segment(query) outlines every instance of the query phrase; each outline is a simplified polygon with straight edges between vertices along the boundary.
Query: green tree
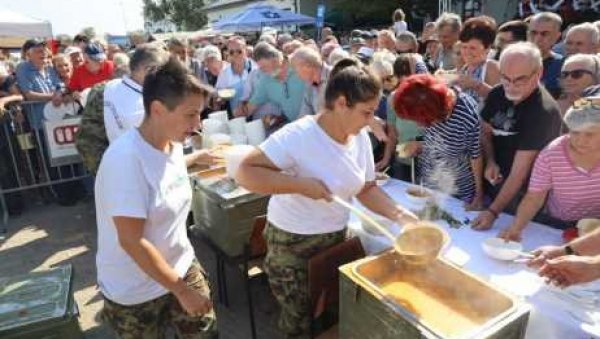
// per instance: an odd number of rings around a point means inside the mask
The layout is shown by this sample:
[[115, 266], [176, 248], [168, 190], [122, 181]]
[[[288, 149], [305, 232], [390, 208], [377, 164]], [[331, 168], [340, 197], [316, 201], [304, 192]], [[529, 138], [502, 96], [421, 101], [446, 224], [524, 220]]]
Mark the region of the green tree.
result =
[[152, 21], [156, 21], [167, 20], [174, 23], [178, 28], [179, 30], [188, 31], [198, 30], [207, 24], [207, 18], [202, 8], [204, 4], [203, 0], [143, 0], [143, 11], [146, 18]]

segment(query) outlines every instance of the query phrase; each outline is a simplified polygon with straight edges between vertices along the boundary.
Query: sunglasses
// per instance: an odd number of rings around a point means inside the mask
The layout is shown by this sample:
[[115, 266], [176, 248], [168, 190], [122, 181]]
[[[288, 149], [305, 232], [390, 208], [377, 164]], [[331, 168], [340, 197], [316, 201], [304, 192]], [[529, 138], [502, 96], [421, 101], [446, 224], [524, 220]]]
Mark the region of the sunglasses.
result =
[[581, 98], [575, 101], [572, 106], [575, 109], [589, 108], [600, 109], [600, 97], [589, 97], [585, 98]]
[[238, 54], [238, 55], [243, 53], [243, 50], [239, 50], [233, 49], [231, 50], [229, 50], [229, 54], [232, 55]]
[[560, 75], [561, 79], [565, 79], [569, 77], [571, 77], [576, 80], [577, 80], [581, 79], [584, 75], [589, 74], [587, 75], [593, 76], [593, 72], [583, 69], [574, 69], [576, 70], [568, 71], [561, 71]]

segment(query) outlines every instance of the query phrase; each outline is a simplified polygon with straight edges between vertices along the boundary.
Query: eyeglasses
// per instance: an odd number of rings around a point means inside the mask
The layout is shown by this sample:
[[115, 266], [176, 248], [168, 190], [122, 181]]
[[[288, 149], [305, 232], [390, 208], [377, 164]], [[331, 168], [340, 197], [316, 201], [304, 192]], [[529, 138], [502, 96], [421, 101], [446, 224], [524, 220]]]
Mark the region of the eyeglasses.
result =
[[511, 84], [517, 87], [521, 87], [527, 84], [527, 83], [537, 72], [537, 70], [529, 74], [530, 75], [525, 75], [514, 78], [510, 78], [503, 74], [500, 75], [500, 82], [504, 85]]
[[240, 50], [233, 49], [229, 50], [229, 53], [230, 55], [241, 54], [243, 53], [243, 50]]
[[591, 76], [595, 75], [591, 71], [583, 69], [574, 69], [576, 70], [566, 71], [561, 71], [560, 75], [561, 79], [565, 79], [569, 77], [571, 77], [576, 80], [582, 79], [581, 78], [585, 75], [587, 74]]
[[589, 108], [600, 109], [600, 97], [584, 97], [586, 98], [581, 98], [577, 100], [573, 103], [572, 108], [576, 109]]

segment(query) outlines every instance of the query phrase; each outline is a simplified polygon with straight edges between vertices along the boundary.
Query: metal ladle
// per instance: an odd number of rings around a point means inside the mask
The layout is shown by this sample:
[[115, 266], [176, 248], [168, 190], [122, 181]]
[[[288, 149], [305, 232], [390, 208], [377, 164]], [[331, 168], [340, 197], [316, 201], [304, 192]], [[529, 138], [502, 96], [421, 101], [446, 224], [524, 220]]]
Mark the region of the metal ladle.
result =
[[[414, 238], [414, 233], [411, 237], [410, 232], [404, 232], [397, 237], [390, 232], [387, 228], [378, 223], [372, 218], [360, 210], [338, 196], [334, 196], [333, 200], [351, 211], [359, 217], [380, 231], [385, 236], [393, 242], [395, 251], [399, 254], [403, 256], [405, 260], [413, 264], [424, 264], [436, 258], [444, 244], [448, 242], [448, 236], [440, 228], [435, 227], [441, 239], [431, 251], [424, 251], [406, 248], [402, 245], [413, 242], [402, 241], [404, 237], [409, 237]], [[427, 229], [427, 227], [421, 227], [417, 226], [410, 229], [416, 232], [422, 231]]]

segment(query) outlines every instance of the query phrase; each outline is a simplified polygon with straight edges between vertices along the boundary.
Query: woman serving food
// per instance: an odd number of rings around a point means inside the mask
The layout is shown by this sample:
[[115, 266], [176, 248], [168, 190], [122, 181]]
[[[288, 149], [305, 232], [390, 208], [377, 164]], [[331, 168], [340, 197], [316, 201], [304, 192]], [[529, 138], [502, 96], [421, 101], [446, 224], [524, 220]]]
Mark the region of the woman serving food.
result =
[[264, 194], [272, 194], [268, 209], [268, 225], [265, 233], [268, 249], [265, 265], [272, 290], [282, 308], [279, 326], [286, 335], [304, 337], [310, 333], [310, 307], [307, 274], [307, 261], [313, 255], [344, 240], [346, 225], [349, 219], [349, 212], [342, 206], [331, 201], [334, 194], [349, 202], [354, 196], [369, 210], [402, 224], [417, 221], [416, 217], [403, 207], [398, 205], [375, 184], [375, 171], [371, 145], [365, 127], [372, 122], [380, 99], [382, 88], [379, 78], [364, 66], [334, 67], [325, 91], [325, 104], [321, 112], [314, 116], [307, 116], [286, 126], [274, 134], [243, 160], [236, 177], [240, 185], [252, 191]]

